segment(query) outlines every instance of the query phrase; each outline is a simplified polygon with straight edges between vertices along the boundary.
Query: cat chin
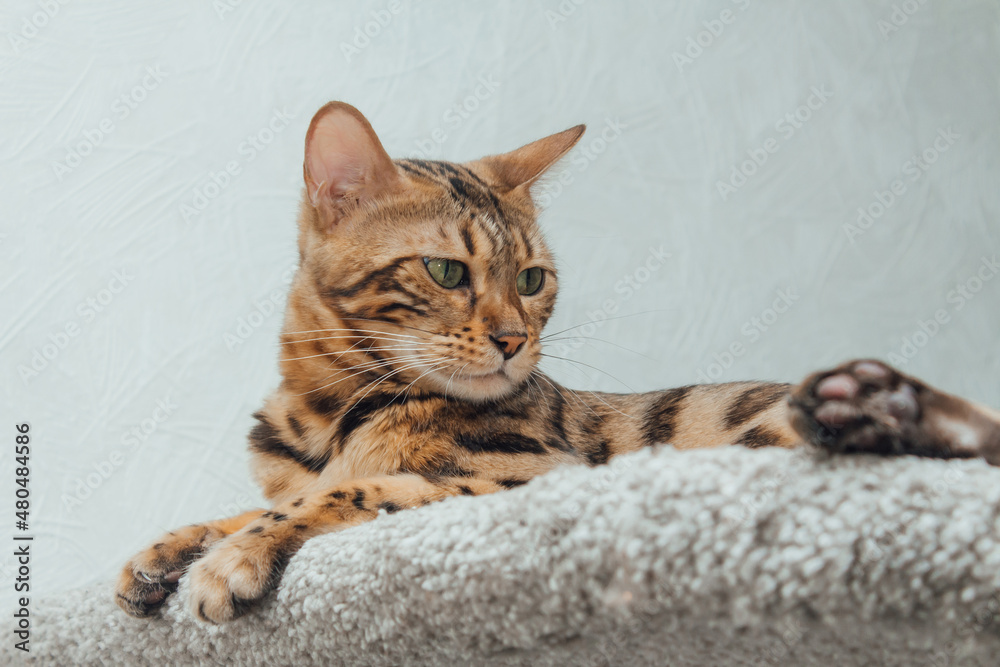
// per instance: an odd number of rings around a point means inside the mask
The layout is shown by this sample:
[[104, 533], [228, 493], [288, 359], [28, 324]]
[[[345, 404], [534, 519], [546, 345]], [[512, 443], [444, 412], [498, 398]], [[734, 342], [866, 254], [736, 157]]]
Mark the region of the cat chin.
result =
[[435, 375], [433, 381], [436, 390], [448, 395], [476, 402], [484, 402], [501, 398], [515, 390], [519, 384], [501, 369], [492, 373], [475, 376], [466, 376], [459, 379], [453, 377], [449, 374]]

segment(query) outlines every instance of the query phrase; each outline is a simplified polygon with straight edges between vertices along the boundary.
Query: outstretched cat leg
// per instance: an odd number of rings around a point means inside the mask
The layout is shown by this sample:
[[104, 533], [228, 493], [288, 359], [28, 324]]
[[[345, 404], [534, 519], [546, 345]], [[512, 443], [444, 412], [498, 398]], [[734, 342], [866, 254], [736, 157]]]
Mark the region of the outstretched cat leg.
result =
[[244, 614], [276, 586], [291, 556], [311, 537], [357, 525], [376, 518], [380, 509], [389, 512], [425, 505], [451, 496], [491, 494], [505, 488], [496, 482], [469, 478], [428, 477], [406, 474], [355, 480], [318, 493], [307, 494], [293, 501], [281, 503], [217, 544], [190, 568], [190, 608], [200, 620], [213, 623], [227, 622]]

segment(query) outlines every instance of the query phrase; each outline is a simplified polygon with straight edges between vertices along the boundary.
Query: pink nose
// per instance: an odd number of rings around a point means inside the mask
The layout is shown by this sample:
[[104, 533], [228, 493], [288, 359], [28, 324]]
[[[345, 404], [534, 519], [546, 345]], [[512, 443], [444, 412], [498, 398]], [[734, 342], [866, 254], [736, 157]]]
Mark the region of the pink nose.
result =
[[501, 352], [505, 360], [512, 358], [527, 340], [526, 334], [509, 334], [504, 332], [497, 335], [490, 335], [490, 338]]

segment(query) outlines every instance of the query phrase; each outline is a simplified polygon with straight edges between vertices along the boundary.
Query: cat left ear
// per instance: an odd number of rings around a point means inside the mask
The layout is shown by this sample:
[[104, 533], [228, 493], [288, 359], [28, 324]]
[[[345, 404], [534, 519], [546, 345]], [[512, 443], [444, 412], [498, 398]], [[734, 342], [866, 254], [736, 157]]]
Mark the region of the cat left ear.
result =
[[369, 200], [398, 186], [402, 179], [367, 119], [354, 106], [341, 102], [330, 102], [321, 108], [312, 119], [306, 137], [304, 168], [304, 178], [310, 200], [320, 217], [321, 223], [328, 229], [333, 229], [349, 206]]
[[508, 153], [484, 158], [479, 162], [490, 169], [498, 185], [510, 189], [532, 185], [553, 165], [558, 162], [579, 140], [587, 127], [582, 124], [528, 144]]

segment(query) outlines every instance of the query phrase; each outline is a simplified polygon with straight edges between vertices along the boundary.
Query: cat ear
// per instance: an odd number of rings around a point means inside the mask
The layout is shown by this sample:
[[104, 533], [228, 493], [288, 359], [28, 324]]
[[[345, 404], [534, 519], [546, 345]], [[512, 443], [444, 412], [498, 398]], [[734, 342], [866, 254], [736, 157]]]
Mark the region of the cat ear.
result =
[[554, 164], [560, 160], [578, 141], [587, 128], [582, 124], [528, 144], [508, 153], [483, 158], [480, 162], [491, 170], [497, 185], [511, 189], [523, 186], [530, 186]]
[[367, 119], [354, 106], [341, 102], [329, 102], [314, 115], [307, 132], [305, 145], [304, 178], [310, 201], [315, 208], [324, 227], [332, 228], [343, 215], [347, 206], [369, 200], [398, 186], [401, 180], [399, 174]]

